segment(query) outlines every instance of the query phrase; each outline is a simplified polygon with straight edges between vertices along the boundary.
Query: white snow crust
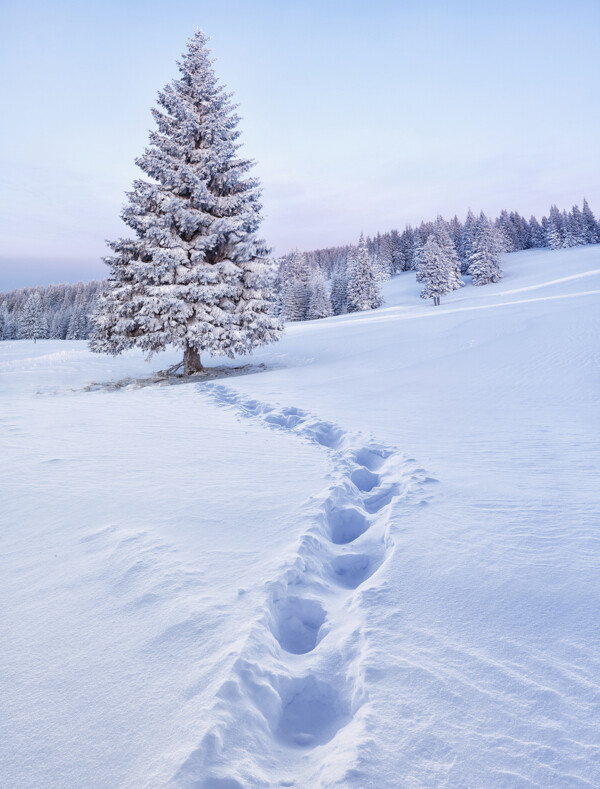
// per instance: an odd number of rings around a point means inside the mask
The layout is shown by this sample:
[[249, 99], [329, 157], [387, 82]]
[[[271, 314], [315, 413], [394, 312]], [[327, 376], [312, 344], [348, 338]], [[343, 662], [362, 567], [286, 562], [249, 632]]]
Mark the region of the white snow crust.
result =
[[282, 342], [254, 354], [267, 371], [208, 383], [85, 392], [86, 383], [141, 377], [178, 359], [170, 351], [148, 363], [134, 350], [114, 359], [90, 354], [82, 341], [0, 342], [1, 527], [0, 536], [0, 785], [11, 787], [193, 787], [205, 789], [252, 787], [424, 787], [600, 787], [600, 571], [599, 398], [600, 246], [555, 251], [535, 250], [503, 256], [505, 278], [497, 284], [455, 290], [436, 308], [418, 298], [420, 286], [409, 272], [384, 284], [385, 306], [379, 310], [290, 325]]

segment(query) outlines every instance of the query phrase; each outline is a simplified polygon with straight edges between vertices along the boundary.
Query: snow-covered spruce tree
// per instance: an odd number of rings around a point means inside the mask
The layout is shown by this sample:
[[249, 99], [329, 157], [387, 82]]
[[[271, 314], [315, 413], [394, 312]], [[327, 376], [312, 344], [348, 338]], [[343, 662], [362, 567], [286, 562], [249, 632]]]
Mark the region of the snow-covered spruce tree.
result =
[[271, 283], [273, 275], [264, 243], [255, 236], [261, 220], [260, 188], [257, 179], [246, 176], [253, 162], [238, 157], [238, 120], [231, 97], [217, 81], [204, 34], [199, 31], [190, 40], [178, 68], [181, 75], [158, 94], [159, 109], [152, 110], [158, 129], [150, 133], [150, 146], [136, 163], [151, 180], [135, 180], [121, 217], [137, 236], [109, 243], [114, 254], [105, 259], [110, 268], [108, 287], [99, 298], [91, 350], [116, 354], [135, 345], [153, 354], [171, 344], [183, 350], [186, 375], [201, 370], [200, 352], [231, 356], [249, 353], [254, 347], [278, 340], [282, 329], [275, 312]]
[[530, 244], [532, 248], [543, 248], [546, 244], [546, 240], [545, 233], [543, 229], [535, 216], [532, 215], [529, 222], [530, 234]]
[[477, 233], [473, 243], [473, 251], [470, 258], [469, 272], [472, 276], [473, 285], [483, 285], [498, 282], [502, 277], [502, 272], [500, 255], [503, 250], [503, 240], [500, 235], [501, 231], [482, 215], [478, 223]]
[[38, 291], [33, 291], [24, 304], [20, 319], [19, 336], [23, 339], [33, 339], [35, 343], [39, 339], [45, 339], [48, 335], [48, 331], [47, 322], [43, 311], [43, 307], [41, 297]]
[[573, 239], [574, 245], [577, 246], [586, 244], [585, 234], [585, 226], [582, 212], [577, 205], [574, 205], [570, 214], [570, 227]]
[[456, 290], [466, 285], [461, 278], [461, 266], [457, 251], [448, 230], [447, 224], [440, 215], [438, 216], [434, 228], [434, 234], [437, 242], [442, 250], [448, 270], [448, 284], [450, 290]]
[[572, 219], [571, 215], [567, 214], [566, 210], [563, 210], [561, 215], [562, 219], [563, 234], [561, 247], [565, 248], [569, 248], [576, 246], [571, 219]]
[[583, 202], [582, 217], [584, 231], [585, 244], [594, 244], [600, 242], [600, 226], [596, 221], [593, 212], [592, 212], [586, 199], [584, 198]]
[[326, 285], [325, 280], [320, 268], [317, 268], [313, 271], [309, 285], [309, 290], [310, 296], [307, 317], [309, 320], [320, 319], [330, 317], [333, 313], [332, 307]]
[[311, 274], [305, 255], [296, 250], [289, 261], [286, 274], [287, 280], [284, 287], [283, 302], [283, 318], [288, 321], [301, 321], [307, 318], [310, 299], [309, 285]]
[[453, 289], [450, 284], [451, 274], [449, 270], [449, 263], [444, 251], [436, 239], [435, 235], [431, 233], [420, 250], [419, 271], [419, 281], [424, 282], [424, 287], [420, 294], [423, 299], [433, 298], [435, 306], [439, 305], [441, 296], [445, 295]]
[[465, 222], [462, 228], [459, 249], [459, 254], [461, 262], [461, 273], [466, 273], [469, 266], [470, 257], [473, 252], [473, 247], [477, 226], [477, 220], [471, 209], [469, 208]]
[[345, 262], [339, 262], [334, 268], [332, 273], [330, 299], [334, 315], [344, 314], [347, 309], [347, 289], [348, 283], [347, 270]]
[[13, 339], [8, 335], [12, 333], [11, 317], [8, 311], [6, 304], [2, 304], [0, 308], [0, 340]]
[[561, 248], [563, 244], [564, 232], [562, 216], [556, 205], [552, 205], [550, 209], [547, 228], [546, 239], [547, 245], [552, 249], [556, 249]]
[[354, 260], [349, 270], [348, 277], [348, 287], [347, 312], [354, 312], [375, 309], [381, 306], [383, 302], [378, 283], [375, 277], [369, 252], [363, 235], [361, 235]]

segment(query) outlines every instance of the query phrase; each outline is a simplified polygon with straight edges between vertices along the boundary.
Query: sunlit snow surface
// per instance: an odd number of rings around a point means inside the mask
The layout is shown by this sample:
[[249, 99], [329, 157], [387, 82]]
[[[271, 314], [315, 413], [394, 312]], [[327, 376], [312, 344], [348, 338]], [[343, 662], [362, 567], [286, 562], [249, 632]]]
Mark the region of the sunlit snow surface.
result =
[[85, 383], [145, 375], [177, 359], [171, 352], [146, 364], [137, 352], [113, 360], [90, 355], [82, 342], [0, 342], [1, 511], [0, 785], [11, 787], [298, 787], [596, 787], [600, 785], [600, 499], [599, 427], [600, 247], [555, 251], [532, 251], [506, 256], [506, 277], [500, 284], [454, 292], [438, 309], [420, 300], [412, 273], [387, 283], [384, 309], [289, 327], [284, 341], [255, 355], [268, 371], [206, 384], [85, 392]]

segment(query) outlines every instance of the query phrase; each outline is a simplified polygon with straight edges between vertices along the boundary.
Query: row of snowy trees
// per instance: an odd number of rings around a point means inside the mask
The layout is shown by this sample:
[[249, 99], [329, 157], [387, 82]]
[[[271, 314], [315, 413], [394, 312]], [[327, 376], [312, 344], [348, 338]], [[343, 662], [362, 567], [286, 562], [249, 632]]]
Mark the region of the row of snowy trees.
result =
[[[424, 245], [418, 248], [416, 252], [418, 261], [416, 275], [418, 280], [425, 284], [420, 296], [425, 299], [433, 298], [435, 305], [439, 305], [441, 297], [461, 287], [465, 284], [461, 277], [461, 263], [455, 243], [450, 236], [444, 221], [440, 216], [434, 226], [434, 230], [428, 237]], [[482, 212], [475, 223], [468, 253], [468, 265], [465, 272], [471, 275], [473, 284], [477, 286], [497, 282], [502, 278], [501, 260], [500, 256], [505, 247], [504, 238], [499, 228], [491, 222]]]
[[[499, 257], [502, 252], [544, 247], [555, 249], [581, 245], [600, 243], [600, 225], [584, 198], [582, 210], [575, 205], [569, 213], [552, 206], [548, 216], [539, 221], [533, 215], [528, 222], [517, 213], [504, 211], [493, 222], [482, 213], [478, 216], [469, 211], [463, 224], [455, 217], [449, 221], [439, 218], [434, 222], [424, 222], [417, 228], [407, 227], [401, 234], [397, 230], [360, 240], [359, 245], [328, 248], [305, 253], [295, 252], [281, 259], [277, 276], [273, 286], [277, 296], [279, 314], [288, 321], [316, 319], [379, 306], [381, 302], [379, 283], [402, 271], [414, 270], [419, 280], [425, 283], [424, 297], [436, 299], [454, 289], [461, 275], [470, 274], [475, 285], [497, 281], [501, 275]], [[98, 294], [105, 285], [99, 282], [80, 283], [73, 285], [65, 284], [15, 290], [6, 294], [0, 293], [0, 339], [87, 339], [91, 332], [90, 317], [94, 311]], [[434, 260], [438, 260], [439, 271], [435, 271]]]
[[[404, 271], [416, 271], [418, 280], [426, 283], [422, 296], [439, 303], [439, 297], [462, 285], [461, 275], [470, 275], [475, 286], [498, 281], [501, 275], [500, 254], [533, 248], [563, 248], [580, 245], [600, 243], [600, 226], [584, 198], [582, 211], [575, 205], [569, 213], [552, 206], [548, 216], [539, 221], [533, 215], [528, 221], [516, 212], [503, 211], [497, 219], [491, 220], [483, 212], [476, 216], [471, 210], [463, 223], [456, 216], [449, 222], [440, 217], [434, 222], [423, 222], [416, 229], [408, 225], [402, 233], [396, 230], [361, 240], [358, 246], [335, 247], [288, 255], [280, 261], [277, 285], [280, 312], [285, 319], [293, 321], [314, 319], [379, 306], [382, 300], [376, 284]], [[355, 262], [360, 258], [360, 270], [371, 268], [370, 279], [375, 285], [365, 286], [364, 274], [359, 274]], [[374, 286], [376, 293], [362, 302], [356, 291]], [[362, 303], [371, 305], [357, 308]]]
[[0, 292], [0, 340], [27, 339], [65, 339], [72, 340], [87, 339], [90, 334], [90, 318], [94, 311], [98, 294], [102, 286], [100, 282], [79, 283], [74, 285], [64, 284], [41, 287], [17, 289], [5, 294]]
[[344, 257], [337, 260], [331, 269], [331, 289], [328, 290], [323, 269], [318, 265], [310, 264], [309, 257], [297, 251], [281, 262], [279, 284], [280, 301], [279, 312], [286, 321], [298, 321], [325, 318], [331, 315], [377, 308], [382, 304], [379, 282], [383, 279], [379, 274], [376, 263], [368, 249], [362, 234], [357, 247], [348, 247]]

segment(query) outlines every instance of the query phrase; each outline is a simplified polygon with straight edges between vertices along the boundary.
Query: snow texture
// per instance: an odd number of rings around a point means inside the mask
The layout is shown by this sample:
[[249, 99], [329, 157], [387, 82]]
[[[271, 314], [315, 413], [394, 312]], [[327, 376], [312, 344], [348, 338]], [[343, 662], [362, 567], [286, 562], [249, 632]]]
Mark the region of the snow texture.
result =
[[[600, 247], [592, 246], [503, 255], [504, 279], [481, 288], [468, 285], [447, 295], [439, 308], [419, 300], [413, 272], [402, 274], [383, 284], [386, 308], [291, 325], [282, 343], [255, 353], [268, 371], [215, 383], [85, 392], [88, 381], [149, 375], [150, 367], [134, 349], [115, 359], [90, 354], [82, 341], [7, 341], [0, 345], [0, 428], [3, 442], [0, 567], [3, 635], [0, 653], [0, 754], [3, 783], [11, 788], [88, 786], [218, 788], [279, 786], [366, 789], [386, 787], [597, 787], [600, 783], [600, 592], [598, 399], [596, 339], [599, 333]], [[169, 350], [155, 366], [166, 366], [177, 354]]]

